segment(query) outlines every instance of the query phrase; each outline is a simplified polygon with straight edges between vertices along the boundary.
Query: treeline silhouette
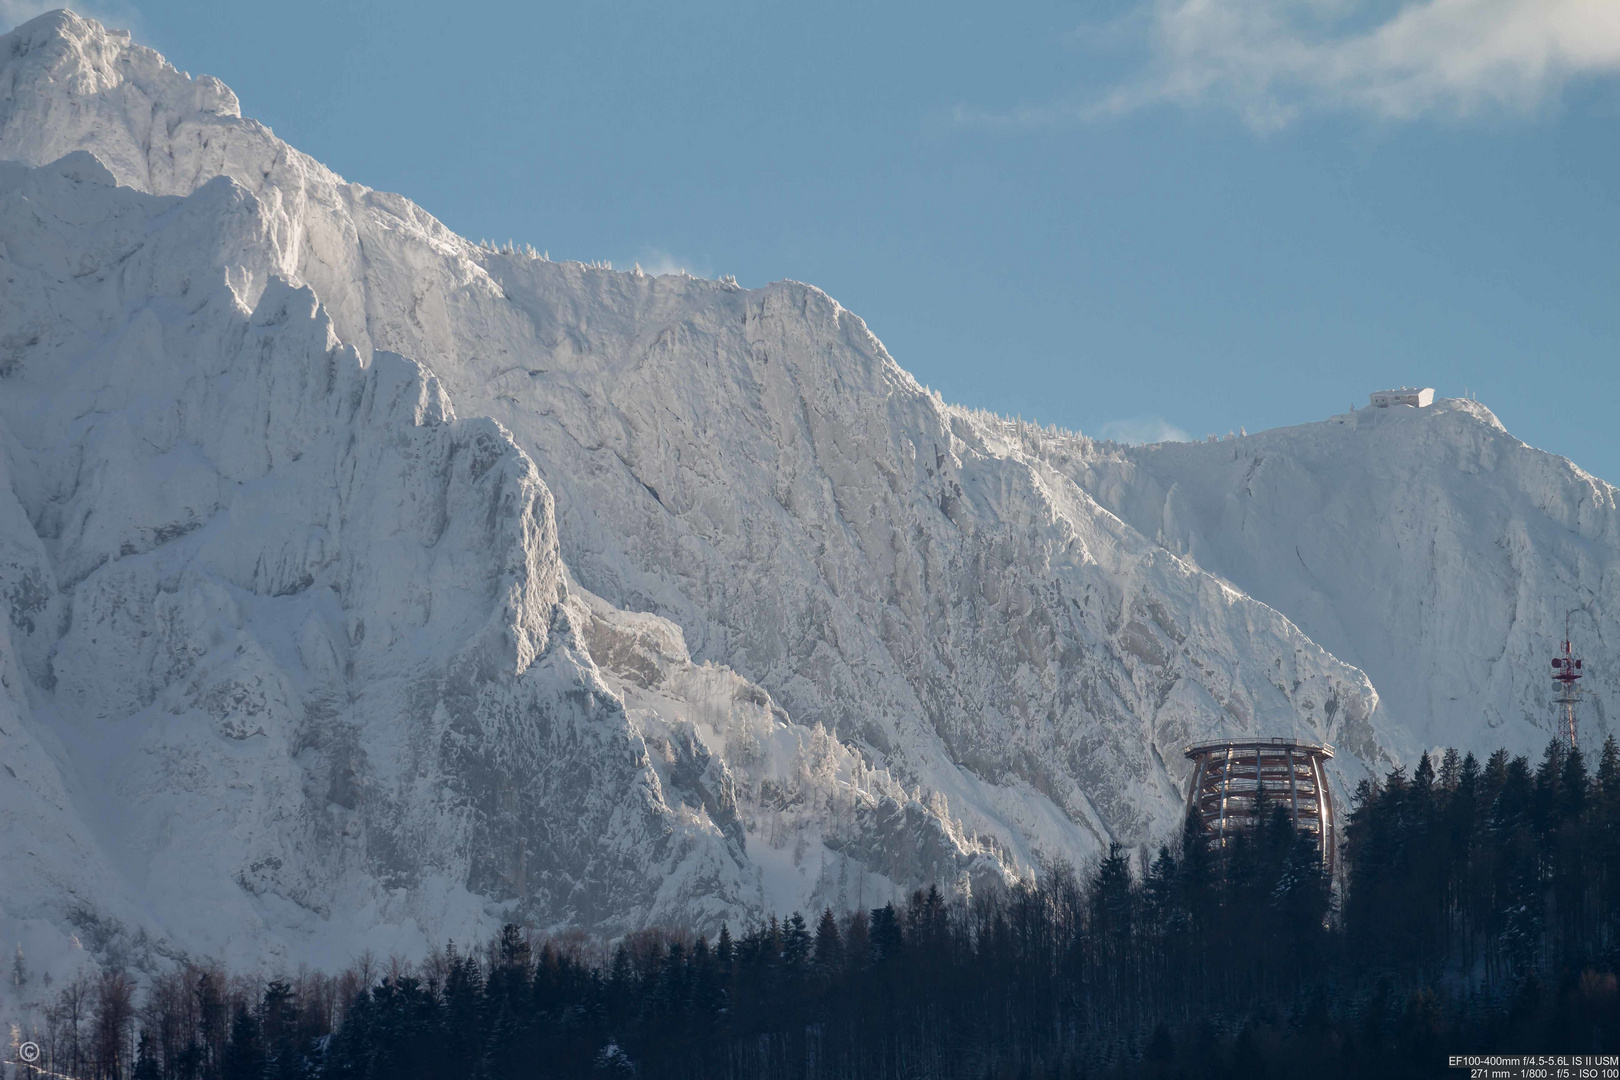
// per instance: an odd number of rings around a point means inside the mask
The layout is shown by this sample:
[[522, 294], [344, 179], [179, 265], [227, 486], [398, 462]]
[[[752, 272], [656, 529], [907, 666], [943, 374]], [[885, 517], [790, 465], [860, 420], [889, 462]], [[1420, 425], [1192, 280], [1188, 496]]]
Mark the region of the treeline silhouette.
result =
[[432, 1080], [549, 1077], [762, 1078], [1440, 1076], [1446, 1053], [1590, 1053], [1620, 1048], [1620, 1000], [1614, 975], [1620, 920], [1620, 751], [1608, 740], [1593, 775], [1579, 752], [1552, 743], [1538, 765], [1500, 751], [1483, 764], [1454, 752], [1359, 786], [1344, 826], [1342, 889], [1332, 889], [1312, 836], [1296, 831], [1284, 804], [1262, 807], [1259, 825], [1213, 847], [1190, 819], [1176, 843], [1132, 854], [1116, 846], [1087, 872], [1049, 866], [1039, 881], [954, 902], [932, 889], [870, 911], [771, 920], [734, 936], [642, 931], [599, 954], [585, 938], [540, 938], [512, 925], [479, 949], [443, 948], [420, 965], [362, 963], [338, 976], [309, 973], [261, 984], [195, 966], [155, 980], [137, 1008], [133, 983], [119, 972], [63, 988], [39, 1033], [41, 1070], [99, 1080]]

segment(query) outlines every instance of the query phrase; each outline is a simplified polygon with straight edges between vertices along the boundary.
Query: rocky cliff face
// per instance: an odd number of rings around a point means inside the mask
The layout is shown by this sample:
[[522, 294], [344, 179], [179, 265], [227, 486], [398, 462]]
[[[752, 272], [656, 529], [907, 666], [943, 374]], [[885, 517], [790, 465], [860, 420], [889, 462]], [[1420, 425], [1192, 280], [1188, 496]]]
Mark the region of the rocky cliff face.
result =
[[1211, 444], [1173, 444], [1098, 452], [1069, 470], [1079, 483], [1138, 530], [1289, 616], [1317, 642], [1367, 673], [1379, 691], [1382, 727], [1408, 757], [1438, 745], [1537, 753], [1557, 731], [1548, 663], [1568, 624], [1578, 649], [1591, 658], [1580, 715], [1583, 741], [1591, 750], [1610, 731], [1620, 675], [1611, 659], [1620, 634], [1614, 615], [1620, 608], [1620, 524], [1615, 487], [1512, 437], [1483, 404], [1444, 399], [1427, 408], [1368, 408], [1324, 421]]
[[[939, 796], [882, 771], [817, 727], [796, 723], [758, 686], [721, 667], [693, 664], [675, 626], [613, 609], [568, 582], [551, 494], [531, 458], [496, 419], [464, 413], [429, 366], [377, 346], [361, 296], [389, 286], [385, 239], [460, 285], [407, 273], [404, 291], [458, 288], [507, 305], [469, 247], [403, 200], [352, 188], [236, 116], [223, 87], [187, 79], [153, 54], [74, 16], [59, 13], [2, 38], [6, 166], [0, 167], [0, 339], [7, 510], [0, 514], [0, 592], [7, 600], [2, 859], [27, 869], [0, 889], [0, 922], [40, 966], [62, 961], [71, 939], [112, 960], [148, 967], [182, 955], [216, 955], [242, 963], [335, 962], [359, 948], [410, 952], [451, 933], [466, 939], [512, 917], [612, 932], [656, 922], [713, 926], [771, 908], [862, 901], [936, 879], [960, 888], [1019, 869], [994, 838], [969, 835]], [[351, 298], [330, 308], [308, 279]]]
[[[1318, 613], [1379, 573], [1410, 589], [1423, 565], [1344, 557], [1395, 541], [1325, 495], [1297, 520], [1280, 508], [1247, 524], [1188, 508], [1229, 489], [1223, 445], [1207, 448], [1124, 450], [955, 408], [920, 388], [856, 317], [814, 288], [625, 273], [470, 245], [406, 200], [347, 183], [240, 114], [233, 94], [88, 21], [58, 12], [0, 38], [0, 159], [0, 343], [1, 591], [9, 608], [0, 709], [0, 861], [30, 870], [0, 882], [0, 931], [63, 963], [68, 932], [99, 953], [148, 967], [187, 953], [266, 963], [333, 963], [362, 948], [408, 952], [515, 917], [612, 933], [652, 923], [716, 924], [795, 907], [870, 904], [931, 881], [962, 890], [1163, 833], [1179, 820], [1183, 743], [1233, 732], [1332, 740], [1346, 786], [1429, 737], [1405, 704], [1395, 714], [1339, 646], [1375, 670], [1370, 614], [1339, 639]], [[1287, 575], [1243, 577], [1251, 529], [1280, 545], [1310, 521], [1344, 585], [1315, 602]], [[1515, 493], [1546, 457], [1524, 449], [1524, 467], [1455, 488], [1458, 507]], [[1523, 551], [1556, 580], [1574, 548], [1532, 545]], [[1384, 492], [1403, 466], [1392, 455], [1353, 482]], [[1367, 442], [1319, 450], [1353, 478]], [[1424, 600], [1435, 617], [1469, 574], [1441, 578]], [[1615, 546], [1606, 524], [1581, 543], [1593, 567]], [[1453, 441], [1495, 431], [1479, 415], [1458, 413]], [[1430, 492], [1396, 484], [1388, 497], [1417, 513]], [[1425, 680], [1450, 672], [1438, 647]]]

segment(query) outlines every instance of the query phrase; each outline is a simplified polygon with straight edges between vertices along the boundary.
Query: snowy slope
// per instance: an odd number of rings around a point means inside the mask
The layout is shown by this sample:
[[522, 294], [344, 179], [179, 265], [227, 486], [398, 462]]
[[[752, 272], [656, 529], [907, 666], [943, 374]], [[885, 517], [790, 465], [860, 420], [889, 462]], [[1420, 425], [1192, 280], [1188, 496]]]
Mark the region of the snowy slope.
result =
[[[262, 271], [263, 204], [224, 178], [180, 199], [124, 188], [85, 150], [44, 167], [0, 166], [0, 236], [6, 273], [0, 339], [14, 344], [0, 400], [10, 484], [0, 588], [10, 601], [8, 722], [0, 729], [0, 759], [7, 771], [0, 861], [29, 871], [7, 876], [0, 903], [7, 930], [49, 957], [68, 927], [97, 952], [142, 967], [185, 953], [278, 963], [339, 960], [357, 948], [412, 952], [449, 933], [465, 939], [511, 917], [610, 929], [669, 922], [711, 925], [851, 883], [859, 894], [1007, 872], [992, 852], [892, 780], [822, 747], [816, 780], [797, 778], [791, 744], [814, 745], [816, 732], [789, 725], [762, 690], [717, 669], [694, 699], [708, 708], [702, 735], [669, 749], [682, 698], [656, 716], [631, 717], [579, 636], [600, 621], [569, 592], [557, 545], [552, 499], [530, 460], [491, 419], [458, 419], [438, 380], [416, 362], [378, 350], [367, 364], [338, 338], [312, 292], [271, 275], [250, 307], [233, 284]], [[886, 850], [865, 851], [860, 827], [761, 811], [761, 786], [837, 799], [848, 817], [905, 817], [915, 825]], [[817, 856], [816, 873], [794, 873], [761, 856], [776, 849]], [[782, 747], [781, 761], [754, 761], [758, 741]], [[762, 812], [773, 827], [766, 842], [747, 836]], [[682, 756], [706, 764], [697, 778], [680, 776]]]
[[1563, 639], [1566, 613], [1575, 642], [1591, 661], [1581, 711], [1582, 741], [1593, 747], [1612, 730], [1620, 676], [1613, 658], [1620, 635], [1620, 522], [1615, 488], [1562, 459], [1513, 439], [1483, 404], [1454, 398], [1426, 408], [1369, 408], [1316, 423], [1210, 444], [1165, 444], [1095, 454], [1071, 473], [1096, 498], [1141, 531], [1291, 617], [1311, 638], [1367, 673], [1378, 690], [1386, 729], [1401, 731], [1407, 753], [1436, 745], [1537, 752], [1556, 731], [1548, 660]]
[[[0, 934], [22, 941], [36, 966], [71, 962], [70, 930], [101, 956], [147, 968], [165, 956], [209, 954], [244, 963], [336, 962], [359, 948], [411, 952], [452, 933], [465, 940], [510, 917], [612, 930], [654, 923], [714, 924], [786, 905], [880, 898], [931, 880], [965, 888], [977, 876], [1005, 877], [1014, 862], [945, 817], [946, 804], [873, 769], [815, 729], [791, 724], [763, 690], [719, 668], [692, 683], [703, 737], [681, 730], [682, 698], [630, 715], [577, 632], [602, 622], [569, 593], [556, 539], [552, 499], [529, 458], [493, 420], [458, 418], [440, 380], [415, 360], [342, 342], [324, 304], [297, 278], [298, 252], [321, 266], [331, 250], [285, 212], [284, 191], [220, 176], [166, 197], [119, 185], [92, 150], [76, 149], [42, 167], [5, 166], [1, 179], [0, 407], [9, 491], [0, 567], [9, 606], [0, 862], [16, 869], [0, 891]], [[109, 55], [192, 99], [189, 80], [92, 24], [57, 14], [4, 37], [7, 153], [53, 155], [25, 134], [82, 124], [85, 140], [118, 162], [120, 141], [73, 94], [114, 89], [161, 112], [134, 82], [83, 71]], [[326, 192], [373, 201], [301, 158]], [[171, 116], [139, 131], [194, 136]], [[787, 812], [782, 793], [838, 813]], [[402, 200], [381, 198], [443, 233]]]
[[[1267, 554], [1245, 578], [1246, 527], [1219, 509], [1230, 445], [1126, 451], [949, 407], [903, 372], [862, 322], [815, 288], [624, 273], [470, 245], [405, 199], [347, 183], [239, 113], [233, 94], [84, 19], [58, 12], [0, 38], [0, 157], [17, 161], [0, 176], [0, 424], [14, 507], [0, 512], [0, 588], [11, 606], [0, 758], [20, 778], [0, 777], [0, 860], [39, 858], [41, 870], [0, 883], [0, 927], [46, 952], [72, 928], [95, 950], [148, 964], [181, 952], [329, 963], [360, 947], [407, 951], [514, 916], [612, 931], [658, 922], [716, 923], [772, 908], [870, 902], [933, 880], [959, 887], [1163, 834], [1179, 817], [1183, 743], [1231, 732], [1333, 740], [1344, 786], [1430, 738], [1407, 702], [1451, 673], [1444, 649], [1410, 682], [1369, 643], [1379, 608], [1337, 610], [1355, 589], [1412, 589], [1418, 569], [1386, 558], [1359, 502], [1303, 561], [1346, 570], [1318, 603]], [[1389, 482], [1402, 458], [1321, 443], [1322, 474], [1396, 494], [1414, 515], [1437, 497], [1420, 483]], [[1464, 514], [1511, 478], [1482, 474], [1475, 494], [1433, 471]], [[1557, 579], [1573, 549], [1533, 539], [1537, 581]], [[1276, 508], [1253, 524], [1276, 547], [1304, 520]], [[1433, 629], [1397, 621], [1392, 657]], [[1516, 467], [1511, 484], [1529, 485], [1541, 456]], [[1278, 431], [1279, 448], [1314, 439]], [[1381, 703], [1388, 677], [1402, 709]]]

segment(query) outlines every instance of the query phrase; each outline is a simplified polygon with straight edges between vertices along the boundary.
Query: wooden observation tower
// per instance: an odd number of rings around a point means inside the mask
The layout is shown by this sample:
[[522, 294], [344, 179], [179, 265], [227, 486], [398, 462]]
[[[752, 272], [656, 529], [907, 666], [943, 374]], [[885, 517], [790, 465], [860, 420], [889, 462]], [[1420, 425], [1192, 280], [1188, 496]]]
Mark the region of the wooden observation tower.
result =
[[1224, 847], [1229, 836], [1254, 826], [1257, 792], [1263, 785], [1268, 801], [1288, 809], [1297, 828], [1317, 838], [1330, 875], [1336, 871], [1337, 820], [1324, 764], [1335, 755], [1331, 744], [1308, 744], [1289, 739], [1268, 739], [1217, 742], [1185, 747], [1185, 756], [1195, 763], [1187, 797], [1187, 812], [1196, 814], [1203, 829], [1217, 847]]

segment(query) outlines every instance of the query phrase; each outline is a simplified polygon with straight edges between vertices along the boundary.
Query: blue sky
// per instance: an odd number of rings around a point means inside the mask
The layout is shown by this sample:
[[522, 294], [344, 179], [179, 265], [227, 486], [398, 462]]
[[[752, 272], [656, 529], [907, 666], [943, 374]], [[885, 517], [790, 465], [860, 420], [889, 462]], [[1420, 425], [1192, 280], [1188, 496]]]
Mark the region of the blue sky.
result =
[[[84, 11], [133, 30], [184, 70], [221, 76], [251, 115], [352, 180], [406, 194], [464, 235], [528, 243], [560, 257], [734, 274], [746, 286], [789, 277], [817, 284], [866, 319], [903, 366], [952, 400], [1108, 435], [1250, 431], [1325, 417], [1389, 384], [1435, 385], [1443, 396], [1473, 390], [1518, 436], [1620, 482], [1614, 414], [1620, 382], [1620, 6], [1612, 0], [1106, 0], [998, 5], [959, 3], [478, 3], [109, 0]], [[0, 17], [31, 13], [15, 0], [0, 0]]]

